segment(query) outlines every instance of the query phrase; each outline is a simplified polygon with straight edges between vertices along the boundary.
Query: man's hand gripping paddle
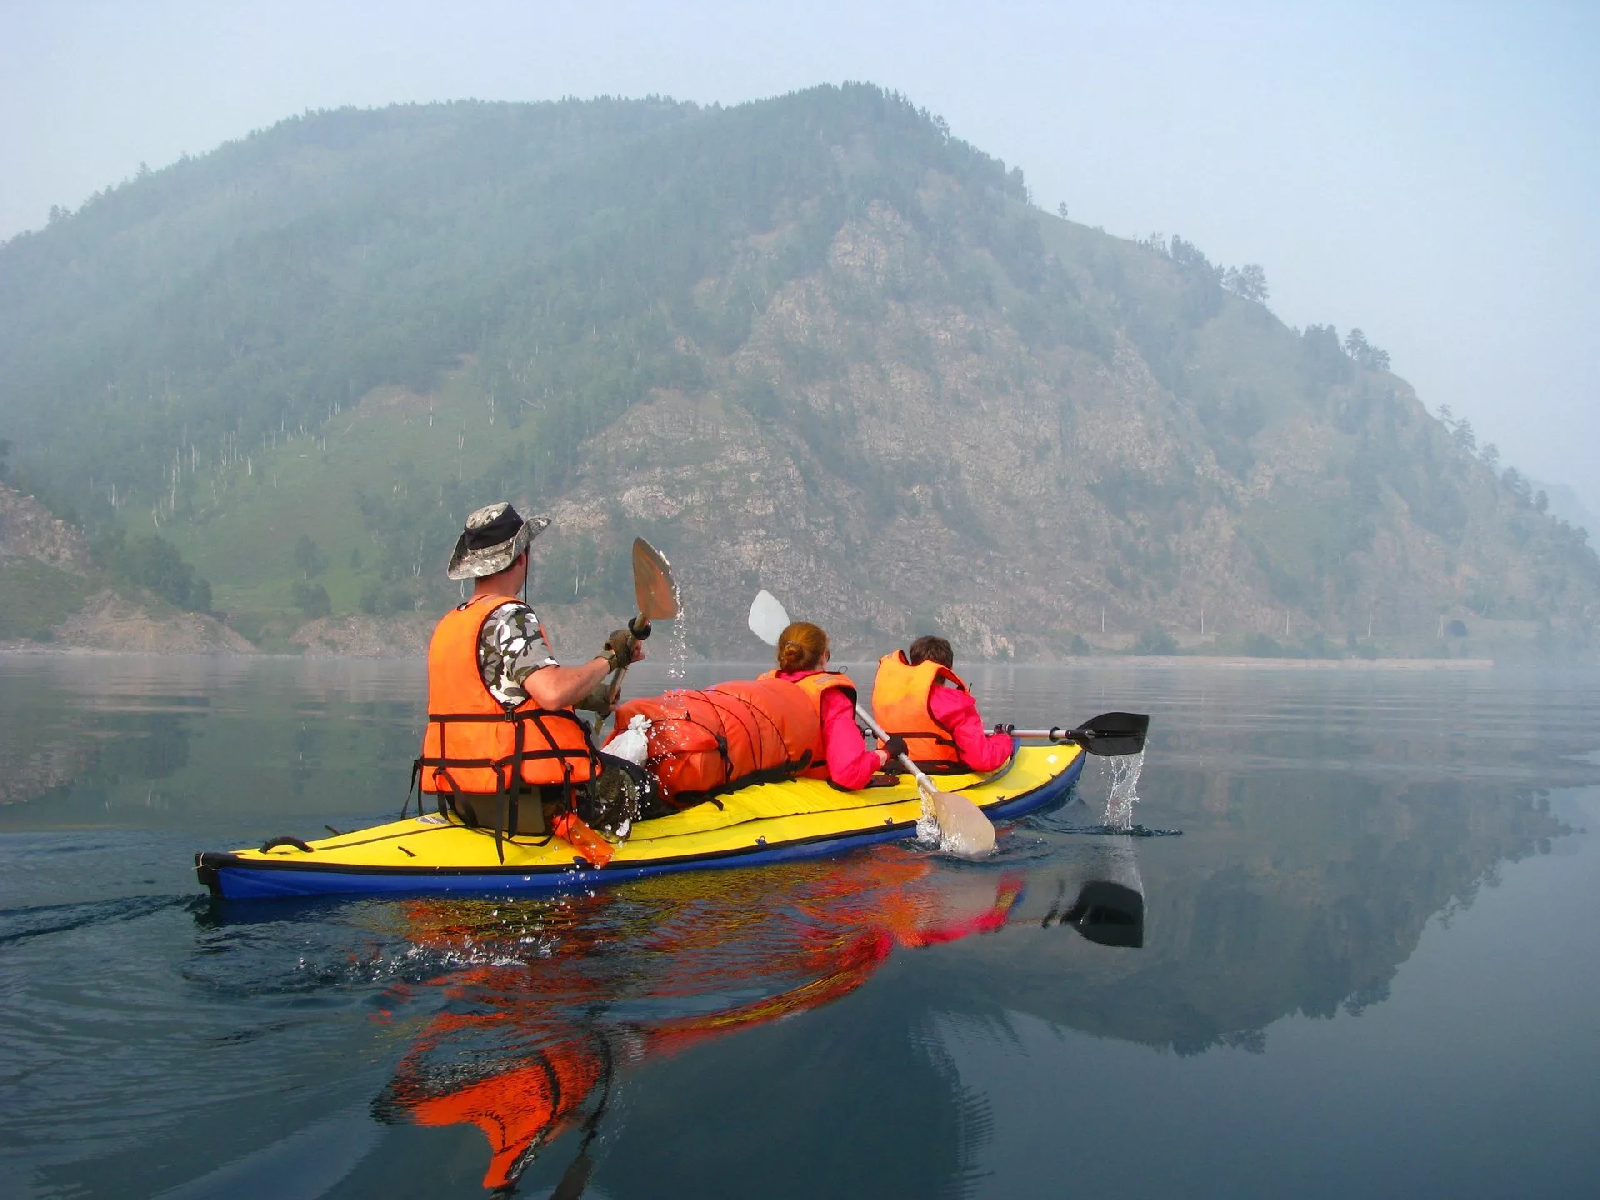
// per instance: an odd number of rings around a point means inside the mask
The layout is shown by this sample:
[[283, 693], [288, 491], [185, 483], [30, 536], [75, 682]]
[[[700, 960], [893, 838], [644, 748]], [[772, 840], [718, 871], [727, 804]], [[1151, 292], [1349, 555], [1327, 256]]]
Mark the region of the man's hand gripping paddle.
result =
[[[922, 798], [925, 816], [931, 817], [938, 829], [940, 849], [963, 857], [978, 858], [991, 854], [995, 844], [995, 828], [979, 807], [963, 796], [941, 791], [906, 755], [900, 755], [900, 762], [914, 778]], [[768, 645], [776, 646], [783, 630], [790, 622], [783, 604], [763, 589], [752, 604], [749, 616], [749, 628]], [[857, 715], [880, 740], [886, 740], [885, 734], [865, 707], [857, 703]]]
[[[668, 560], [644, 539], [636, 537], [632, 551], [632, 564], [638, 616], [629, 620], [628, 629], [641, 641], [650, 637], [652, 620], [676, 620], [680, 612], [679, 598]], [[628, 664], [623, 664], [613, 671], [606, 684], [607, 709], [615, 708]]]

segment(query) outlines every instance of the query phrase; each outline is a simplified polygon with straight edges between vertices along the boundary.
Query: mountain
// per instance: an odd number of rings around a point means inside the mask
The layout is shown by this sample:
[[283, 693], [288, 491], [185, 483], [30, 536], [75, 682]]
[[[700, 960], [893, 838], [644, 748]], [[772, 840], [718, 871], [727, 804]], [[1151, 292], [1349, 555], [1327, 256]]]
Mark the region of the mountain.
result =
[[329, 645], [378, 619], [422, 621], [456, 595], [441, 568], [467, 510], [502, 496], [557, 519], [541, 540], [535, 594], [562, 643], [591, 641], [628, 610], [626, 543], [641, 532], [672, 557], [685, 592], [687, 642], [701, 654], [755, 656], [742, 613], [762, 585], [856, 653], [938, 628], [968, 657], [1047, 657], [1099, 648], [1194, 646], [1259, 653], [1589, 653], [1600, 611], [1600, 562], [1581, 533], [1542, 512], [1524, 477], [1478, 452], [1467, 423], [1435, 418], [1358, 332], [1287, 328], [1269, 312], [1260, 268], [1222, 269], [1182, 238], [1125, 241], [1032, 207], [1023, 175], [951, 136], [941, 120], [869, 85], [847, 85], [724, 109], [661, 100], [439, 105], [309, 114], [108, 191], [44, 229], [0, 246], [0, 435], [11, 440], [13, 479], [109, 545], [119, 530], [177, 548], [233, 628], [263, 645], [285, 648], [309, 619]]

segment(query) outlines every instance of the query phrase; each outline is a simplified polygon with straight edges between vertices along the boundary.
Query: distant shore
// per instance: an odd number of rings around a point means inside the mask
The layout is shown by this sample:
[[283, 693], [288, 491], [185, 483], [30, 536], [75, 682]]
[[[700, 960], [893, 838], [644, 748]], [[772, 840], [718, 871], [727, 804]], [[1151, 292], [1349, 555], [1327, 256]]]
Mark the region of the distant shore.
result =
[[1371, 671], [1397, 670], [1402, 671], [1475, 671], [1493, 669], [1496, 665], [1495, 660], [1482, 658], [1437, 659], [1429, 658], [1353, 658], [1327, 659], [1272, 657], [1178, 655], [1166, 656], [1126, 656], [1090, 656], [1061, 660], [1057, 665], [1078, 663], [1162, 668], [1203, 667]]
[[[1495, 669], [1495, 660], [1484, 658], [1359, 658], [1325, 659], [1273, 657], [1178, 655], [1112, 655], [1070, 656], [1054, 660], [1023, 661], [970, 659], [971, 666], [1073, 667], [1126, 667], [1138, 669], [1177, 669], [1200, 668], [1342, 671], [1479, 671]], [[129, 658], [217, 658], [242, 661], [265, 660], [320, 662], [347, 661], [426, 661], [423, 655], [322, 654], [290, 655], [264, 652], [250, 653], [233, 652], [125, 650], [31, 642], [0, 642], [0, 657]], [[698, 658], [690, 659], [694, 664], [744, 665], [751, 660]], [[845, 653], [839, 661], [854, 664], [855, 656]], [[765, 659], [752, 665], [767, 666]]]

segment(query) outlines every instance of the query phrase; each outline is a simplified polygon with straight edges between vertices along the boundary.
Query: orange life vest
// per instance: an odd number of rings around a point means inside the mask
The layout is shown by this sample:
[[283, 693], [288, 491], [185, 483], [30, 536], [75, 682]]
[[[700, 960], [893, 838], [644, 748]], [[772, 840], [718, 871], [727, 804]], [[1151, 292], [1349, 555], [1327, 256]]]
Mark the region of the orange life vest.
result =
[[[811, 750], [810, 765], [799, 774], [804, 778], [829, 779], [829, 774], [825, 756], [826, 739], [821, 720], [822, 697], [828, 690], [843, 689], [847, 694], [853, 710], [857, 697], [855, 685], [843, 672], [817, 671], [798, 679], [786, 681], [801, 689], [810, 701], [818, 719], [815, 737]], [[779, 672], [773, 669], [758, 676], [758, 680], [779, 680]]]
[[617, 709], [616, 728], [620, 735], [635, 715], [644, 715], [652, 722], [648, 735], [648, 765], [666, 799], [680, 805], [695, 803], [748, 784], [792, 778], [809, 762], [816, 740], [817, 716], [808, 697], [794, 683], [773, 679], [723, 682], [705, 690], [681, 690], [628, 702]]
[[968, 686], [953, 671], [930, 659], [912, 667], [902, 651], [897, 651], [880, 659], [872, 697], [874, 716], [885, 733], [905, 738], [910, 758], [924, 773], [961, 772], [967, 769], [961, 762], [957, 746], [949, 731], [934, 719], [928, 706], [934, 686], [953, 686], [968, 692]]
[[443, 616], [433, 634], [428, 655], [429, 713], [420, 762], [422, 792], [484, 795], [520, 792], [522, 786], [584, 783], [599, 773], [598, 760], [585, 728], [571, 708], [540, 710], [530, 698], [508, 711], [493, 695], [481, 679], [477, 650], [482, 627], [493, 611], [516, 597], [491, 595], [476, 597]]

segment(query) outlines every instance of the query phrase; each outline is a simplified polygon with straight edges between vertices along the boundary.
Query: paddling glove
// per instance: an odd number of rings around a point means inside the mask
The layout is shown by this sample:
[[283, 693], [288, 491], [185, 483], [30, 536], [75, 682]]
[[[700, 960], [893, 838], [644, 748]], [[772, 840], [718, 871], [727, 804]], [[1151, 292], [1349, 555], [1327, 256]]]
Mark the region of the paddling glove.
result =
[[574, 707], [581, 710], [594, 713], [603, 721], [612, 711], [610, 700], [610, 687], [608, 679], [602, 678], [586, 696], [575, 703]]
[[631, 664], [639, 658], [639, 640], [630, 630], [624, 628], [612, 632], [605, 643], [604, 651], [612, 670]]
[[908, 746], [903, 736], [895, 734], [889, 737], [884, 744], [884, 748], [888, 755], [888, 765], [897, 764], [901, 756], [909, 756]]

